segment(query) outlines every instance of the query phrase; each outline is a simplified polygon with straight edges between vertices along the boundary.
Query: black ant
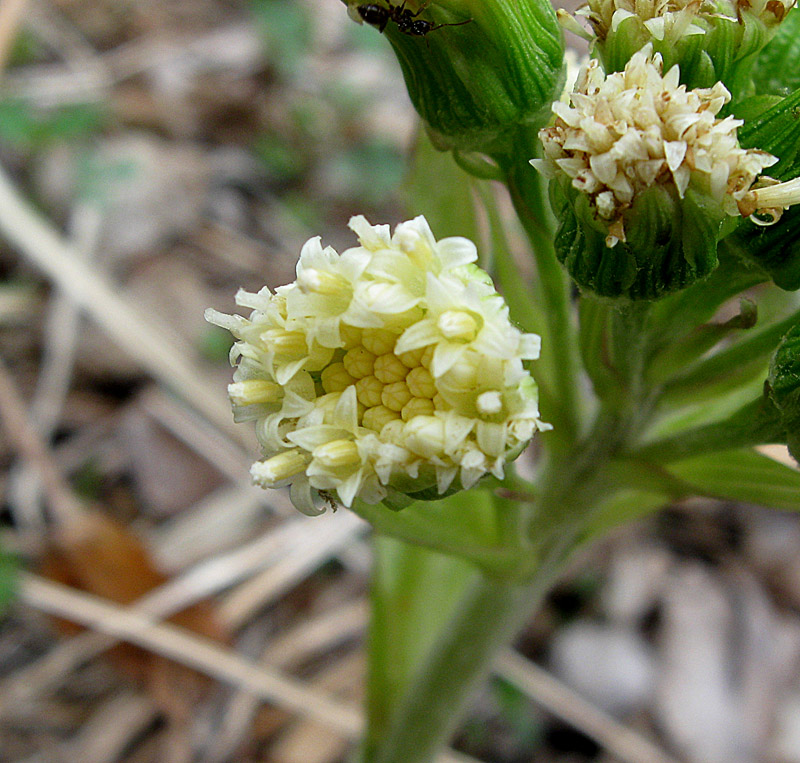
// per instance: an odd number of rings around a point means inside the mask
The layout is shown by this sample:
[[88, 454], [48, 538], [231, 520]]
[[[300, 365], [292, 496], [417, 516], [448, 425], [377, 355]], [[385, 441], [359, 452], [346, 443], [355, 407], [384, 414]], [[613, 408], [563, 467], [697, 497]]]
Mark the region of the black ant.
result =
[[394, 5], [391, 0], [387, 0], [388, 7], [373, 3], [358, 5], [357, 10], [361, 18], [367, 23], [378, 28], [381, 33], [384, 31], [389, 21], [393, 21], [400, 32], [407, 35], [424, 37], [428, 33], [447, 26], [456, 26], [468, 23], [473, 19], [458, 22], [435, 24], [429, 21], [417, 18], [430, 3], [430, 0], [422, 4], [415, 13], [405, 7], [406, 0], [402, 0], [400, 5]]

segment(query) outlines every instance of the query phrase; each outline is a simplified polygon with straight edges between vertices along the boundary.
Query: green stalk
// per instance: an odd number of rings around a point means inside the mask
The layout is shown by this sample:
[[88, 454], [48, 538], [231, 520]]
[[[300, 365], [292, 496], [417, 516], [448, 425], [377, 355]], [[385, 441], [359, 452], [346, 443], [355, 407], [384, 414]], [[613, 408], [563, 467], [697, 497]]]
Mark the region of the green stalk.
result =
[[664, 387], [664, 397], [668, 399], [676, 398], [718, 381], [724, 379], [761, 362], [765, 364], [780, 340], [800, 319], [800, 309], [782, 320], [760, 329], [751, 329], [746, 337], [727, 348], [689, 367], [685, 372], [672, 378]]
[[488, 673], [492, 659], [499, 649], [507, 644], [541, 601], [551, 579], [538, 576], [536, 582], [529, 586], [500, 582], [481, 576], [466, 594], [449, 625], [422, 664], [410, 689], [397, 709], [387, 731], [377, 748], [365, 754], [365, 763], [429, 763], [451, 735], [463, 707], [473, 690]]
[[536, 520], [527, 528], [531, 539], [540, 552], [528, 559], [531, 571], [527, 584], [493, 579], [482, 574], [465, 595], [455, 614], [417, 671], [404, 697], [394, 711], [386, 732], [376, 745], [365, 751], [362, 763], [429, 763], [449, 738], [472, 691], [486, 675], [497, 651], [508, 643], [533, 613], [573, 550], [582, 541], [584, 524], [596, 503], [608, 488], [603, 472], [605, 467], [622, 446], [627, 431], [623, 414], [618, 413], [604, 414], [598, 420], [590, 436], [575, 444], [560, 465], [551, 460], [542, 481], [542, 493], [536, 498], [532, 513]]
[[[580, 431], [583, 403], [579, 389], [581, 366], [576, 327], [572, 320], [571, 283], [556, 259], [553, 242], [554, 236], [553, 220], [545, 201], [542, 181], [539, 175], [526, 161], [521, 164], [513, 164], [507, 169], [506, 180], [515, 209], [526, 233], [536, 262], [539, 291], [544, 302], [542, 306], [546, 321], [543, 337], [542, 363], [548, 365], [550, 385], [558, 399], [542, 400], [543, 416], [554, 424], [555, 435], [552, 439], [563, 443], [574, 441]], [[536, 156], [536, 149], [532, 146], [530, 151], [517, 152], [523, 156]], [[554, 411], [546, 411], [545, 401], [556, 406]]]

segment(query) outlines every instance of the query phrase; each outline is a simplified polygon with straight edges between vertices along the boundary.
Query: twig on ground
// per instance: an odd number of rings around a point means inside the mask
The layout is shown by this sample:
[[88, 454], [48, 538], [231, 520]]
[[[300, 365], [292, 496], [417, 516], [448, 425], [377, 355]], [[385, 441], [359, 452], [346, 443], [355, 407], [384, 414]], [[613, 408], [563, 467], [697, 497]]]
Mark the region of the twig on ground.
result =
[[[81, 318], [77, 310], [70, 300], [57, 291], [52, 298], [45, 321], [44, 351], [34, 394], [30, 402], [28, 414], [42, 441], [49, 442], [58, 423], [71, 381]], [[44, 523], [41, 501], [41, 484], [33, 467], [22, 464], [9, 474], [9, 503], [18, 527], [42, 530]], [[72, 211], [72, 238], [78, 254], [90, 262], [94, 253], [102, 219], [98, 209], [92, 205], [80, 204]]]
[[147, 616], [31, 574], [21, 573], [17, 595], [21, 602], [55, 616], [64, 618], [151, 651], [223, 681], [245, 689], [264, 699], [290, 711], [315, 719], [352, 740], [361, 733], [362, 721], [359, 711], [309, 689], [300, 682], [275, 671], [269, 671], [208, 640], [194, 635], [182, 628], [169, 624], [156, 624]]
[[[303, 622], [280, 636], [264, 650], [259, 663], [266, 665], [277, 665], [284, 669], [294, 667], [300, 662], [362, 632], [367, 623], [368, 615], [366, 603], [361, 599], [343, 606], [335, 606], [321, 615]], [[203, 757], [203, 763], [219, 763], [230, 759], [248, 731], [260, 703], [258, 698], [247, 692], [237, 692], [229, 698], [223, 717], [215, 724], [209, 748]]]
[[[288, 522], [233, 551], [204, 561], [180, 576], [151, 591], [131, 606], [131, 610], [153, 622], [166, 618], [250, 576], [265, 566], [285, 558], [292, 559], [303, 557], [316, 532], [324, 537], [328, 535], [330, 524], [337, 519], [332, 516], [310, 524], [301, 518]], [[9, 704], [26, 701], [51, 687], [81, 664], [114, 645], [115, 639], [95, 633], [84, 633], [56, 646], [46, 655], [30, 665], [18, 670], [0, 685], [0, 716]], [[290, 562], [289, 567], [296, 568], [296, 562]]]
[[251, 617], [254, 613], [304, 579], [322, 564], [337, 554], [341, 548], [350, 543], [353, 539], [367, 530], [367, 525], [353, 513], [347, 512], [336, 515], [327, 532], [319, 532], [310, 537], [299, 553], [287, 557], [241, 585], [230, 593], [219, 609], [220, 618], [224, 624], [234, 629], [239, 627]]
[[[52, 615], [70, 620], [149, 650], [251, 693], [286, 710], [323, 724], [350, 740], [357, 741], [364, 726], [360, 710], [308, 688], [301, 682], [274, 670], [268, 670], [208, 640], [194, 635], [182, 628], [168, 624], [154, 624], [144, 615], [28, 573], [23, 573], [19, 580], [18, 597], [21, 602]], [[440, 763], [475, 762], [467, 756], [447, 751], [437, 759]]]
[[21, 456], [36, 472], [41, 480], [42, 488], [57, 522], [68, 531], [77, 530], [86, 520], [86, 510], [73, 495], [29, 418], [25, 404], [16, 388], [4, 362], [0, 358], [0, 419], [14, 448]]
[[133, 307], [103, 277], [80, 260], [73, 247], [62, 239], [48, 221], [41, 217], [19, 194], [5, 173], [0, 170], [0, 232], [82, 309], [125, 351], [160, 381], [190, 403], [235, 442], [243, 442], [243, 432], [233, 424], [228, 401], [207, 383], [202, 369], [190, 360], [184, 348], [169, 328]]
[[591, 738], [612, 755], [624, 763], [679, 763], [677, 761], [632, 729], [623, 725], [590, 703], [532, 662], [512, 650], [506, 650], [495, 663], [493, 668], [497, 674], [529, 696], [536, 703]]

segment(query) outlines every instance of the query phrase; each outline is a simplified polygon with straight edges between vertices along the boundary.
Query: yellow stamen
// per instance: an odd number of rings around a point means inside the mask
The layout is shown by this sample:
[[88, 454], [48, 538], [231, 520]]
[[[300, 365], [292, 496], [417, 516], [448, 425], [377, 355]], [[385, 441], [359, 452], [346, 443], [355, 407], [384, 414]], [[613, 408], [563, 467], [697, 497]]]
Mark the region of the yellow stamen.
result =
[[364, 347], [375, 356], [383, 355], [388, 353], [392, 353], [397, 340], [397, 334], [385, 329], [367, 329], [363, 331], [362, 343]]
[[383, 405], [378, 405], [367, 409], [363, 415], [362, 420], [362, 425], [366, 428], [373, 430], [380, 433], [384, 426], [392, 421], [400, 419], [400, 414], [390, 409]]
[[420, 366], [411, 370], [406, 377], [406, 383], [414, 396], [418, 398], [433, 398], [437, 392], [435, 382], [431, 374], [426, 368]]
[[381, 395], [385, 385], [373, 375], [360, 379], [356, 383], [356, 392], [358, 401], [370, 408], [381, 404]]
[[390, 409], [399, 412], [411, 400], [412, 396], [407, 384], [403, 381], [385, 385], [382, 392], [381, 399], [383, 404]]
[[414, 397], [401, 409], [401, 416], [404, 421], [408, 421], [419, 415], [429, 416], [433, 415], [435, 408], [432, 400], [425, 398]]
[[408, 372], [408, 368], [393, 354], [387, 353], [376, 358], [374, 365], [374, 374], [379, 380], [385, 384], [390, 384], [401, 381], [405, 378]]

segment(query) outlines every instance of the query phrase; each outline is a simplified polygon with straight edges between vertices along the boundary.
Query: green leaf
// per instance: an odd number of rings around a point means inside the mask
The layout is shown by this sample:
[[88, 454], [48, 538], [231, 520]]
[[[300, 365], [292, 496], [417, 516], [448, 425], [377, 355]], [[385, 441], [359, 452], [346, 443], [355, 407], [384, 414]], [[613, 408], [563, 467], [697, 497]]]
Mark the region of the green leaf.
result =
[[763, 50], [758, 57], [753, 77], [758, 93], [775, 94], [783, 94], [800, 87], [800, 26], [800, 9], [794, 7], [780, 25], [774, 38]]
[[713, 395], [734, 389], [754, 379], [766, 377], [765, 368], [780, 340], [800, 319], [800, 309], [780, 320], [751, 330], [737, 342], [688, 367], [681, 373], [674, 376], [666, 385], [662, 401], [681, 404], [698, 401], [700, 394]]
[[368, 641], [368, 670], [367, 705], [368, 727], [365, 744], [369, 750], [378, 745], [385, 734], [393, 710], [442, 629], [453, 614], [464, 592], [477, 574], [472, 566], [462, 561], [382, 536], [375, 536], [375, 562], [372, 587], [372, 617]]
[[4, 613], [14, 596], [17, 582], [19, 563], [17, 559], [0, 549], [0, 616]]
[[437, 239], [450, 236], [464, 236], [475, 242], [480, 241], [472, 192], [473, 179], [454, 162], [450, 153], [436, 150], [424, 130], [419, 130], [412, 158], [411, 166], [402, 188], [405, 205], [412, 215], [423, 213], [428, 221]]
[[800, 472], [753, 450], [732, 450], [705, 455], [688, 459], [669, 465], [668, 472], [685, 483], [697, 494], [728, 500], [747, 502], [787, 510], [800, 510]]
[[581, 354], [584, 366], [592, 382], [596, 395], [603, 399], [619, 383], [613, 371], [610, 356], [610, 324], [611, 312], [614, 308], [605, 302], [586, 295], [579, 301], [579, 330]]
[[670, 497], [655, 491], [649, 492], [634, 490], [625, 490], [617, 493], [602, 503], [586, 525], [584, 536], [587, 540], [602, 536], [615, 527], [643, 518], [669, 503]]
[[[745, 124], [737, 131], [741, 146], [745, 148], [756, 148], [767, 151], [778, 157], [780, 161], [769, 169], [769, 175], [780, 180], [793, 179], [800, 171], [800, 87], [791, 94], [753, 118], [747, 119]], [[747, 107], [748, 101], [742, 105]]]
[[459, 557], [499, 574], [513, 571], [519, 558], [518, 549], [509, 547], [506, 543], [504, 519], [515, 510], [510, 502], [497, 502], [488, 490], [473, 489], [456, 493], [445, 499], [434, 501], [418, 501], [398, 511], [382, 505], [368, 505], [358, 500], [351, 509], [372, 525], [378, 533], [433, 550]]
[[[489, 183], [475, 182], [488, 222], [489, 232], [490, 255], [487, 268], [493, 277], [508, 304], [512, 320], [527, 332], [540, 333], [546, 329], [546, 318], [540, 306], [542, 302], [540, 295], [535, 295], [533, 286], [515, 261], [514, 252], [518, 247], [511, 248], [506, 220], [503, 220], [497, 197]], [[532, 256], [530, 252], [524, 252], [528, 259]]]
[[0, 140], [19, 149], [30, 150], [61, 141], [71, 141], [92, 135], [102, 128], [105, 117], [101, 108], [94, 104], [75, 104], [64, 106], [51, 110], [37, 109], [27, 101], [16, 98], [7, 98], [0, 101]]

